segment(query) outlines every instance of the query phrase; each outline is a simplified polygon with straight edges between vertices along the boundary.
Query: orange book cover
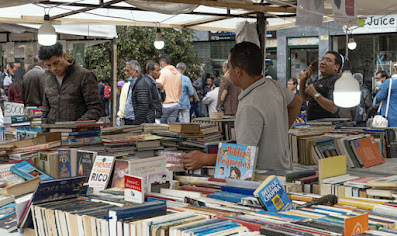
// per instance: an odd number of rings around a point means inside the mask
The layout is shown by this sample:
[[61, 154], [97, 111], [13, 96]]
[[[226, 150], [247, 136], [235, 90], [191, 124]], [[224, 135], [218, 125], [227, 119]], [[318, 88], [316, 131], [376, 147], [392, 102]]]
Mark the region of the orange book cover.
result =
[[369, 226], [368, 219], [368, 213], [366, 213], [364, 214], [346, 219], [345, 220], [345, 228], [344, 235], [347, 236], [351, 236], [363, 233], [366, 231], [368, 231]]
[[372, 136], [368, 136], [363, 138], [357, 139], [353, 141], [357, 154], [364, 166], [365, 167], [370, 167], [379, 164], [384, 163], [385, 161], [373, 137]]

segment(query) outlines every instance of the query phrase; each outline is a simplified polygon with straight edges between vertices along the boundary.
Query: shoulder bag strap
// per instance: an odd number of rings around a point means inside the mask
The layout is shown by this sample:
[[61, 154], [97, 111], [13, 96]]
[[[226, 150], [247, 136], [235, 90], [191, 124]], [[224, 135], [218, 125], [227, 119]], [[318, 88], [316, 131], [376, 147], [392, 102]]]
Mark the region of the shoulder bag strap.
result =
[[393, 77], [392, 79], [391, 77], [390, 82], [388, 93], [388, 95], [386, 109], [385, 118], [387, 118], [388, 114], [389, 105], [390, 101], [390, 98], [391, 90]]

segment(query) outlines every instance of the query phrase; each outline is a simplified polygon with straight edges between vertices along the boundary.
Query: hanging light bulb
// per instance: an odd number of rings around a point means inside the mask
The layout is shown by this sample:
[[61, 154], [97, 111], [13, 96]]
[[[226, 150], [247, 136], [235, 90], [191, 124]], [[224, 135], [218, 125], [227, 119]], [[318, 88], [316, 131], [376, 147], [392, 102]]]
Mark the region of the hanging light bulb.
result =
[[348, 61], [346, 61], [344, 67], [346, 68], [342, 74], [342, 76], [335, 82], [333, 96], [334, 94], [334, 101], [335, 105], [339, 107], [346, 108], [357, 106], [360, 102], [361, 98], [361, 94], [359, 82], [354, 78], [350, 70], [350, 65]]
[[160, 29], [161, 28], [157, 28], [156, 36], [155, 38], [154, 47], [157, 49], [162, 49], [164, 46], [164, 42], [162, 38], [162, 35]]
[[352, 36], [349, 40], [348, 44], [348, 48], [351, 50], [355, 50], [357, 46], [357, 44]]
[[57, 34], [54, 27], [52, 26], [50, 22], [50, 18], [48, 14], [45, 14], [43, 23], [40, 27], [38, 31], [38, 40], [39, 44], [46, 46], [50, 46], [55, 44], [57, 40]]

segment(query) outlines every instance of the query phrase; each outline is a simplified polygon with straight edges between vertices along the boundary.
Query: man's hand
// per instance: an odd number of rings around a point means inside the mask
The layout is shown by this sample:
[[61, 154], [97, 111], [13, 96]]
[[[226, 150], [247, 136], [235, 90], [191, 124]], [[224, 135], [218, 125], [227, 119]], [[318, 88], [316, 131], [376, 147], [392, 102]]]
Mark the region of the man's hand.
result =
[[310, 85], [306, 87], [305, 92], [307, 94], [311, 96], [311, 97], [315, 97], [314, 96], [317, 92], [317, 91], [313, 85]]
[[313, 66], [309, 66], [307, 70], [305, 71], [301, 71], [301, 72], [298, 76], [302, 84], [302, 81], [304, 84], [311, 75], [312, 75], [314, 71], [312, 67]]
[[375, 91], [378, 91], [382, 88], [380, 86], [376, 86], [375, 89]]
[[189, 170], [193, 170], [198, 169], [204, 166], [213, 165], [215, 164], [216, 158], [216, 154], [210, 155], [212, 154], [207, 154], [200, 151], [193, 151], [191, 152], [186, 154], [180, 157], [181, 158], [181, 162], [183, 163], [185, 168]]
[[161, 90], [163, 90], [163, 85], [160, 83], [156, 83], [156, 87]]

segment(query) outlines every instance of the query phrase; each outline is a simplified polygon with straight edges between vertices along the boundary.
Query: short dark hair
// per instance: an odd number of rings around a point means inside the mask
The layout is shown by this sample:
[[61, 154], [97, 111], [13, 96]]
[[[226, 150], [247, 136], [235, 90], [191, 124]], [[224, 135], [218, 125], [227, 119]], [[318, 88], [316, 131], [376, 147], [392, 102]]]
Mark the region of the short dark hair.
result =
[[335, 59], [335, 63], [336, 65], [340, 65], [338, 72], [339, 73], [342, 69], [343, 65], [342, 60], [342, 55], [339, 53], [335, 51], [329, 51], [324, 54], [330, 54], [334, 55]]
[[152, 61], [148, 63], [147, 68], [147, 73], [149, 73], [149, 71], [154, 71], [155, 70], [155, 66], [158, 65], [158, 66], [160, 65], [156, 62]]
[[219, 87], [220, 83], [220, 78], [216, 78], [215, 80], [214, 78], [213, 84], [217, 87]]
[[147, 68], [149, 63], [153, 61], [150, 59], [149, 59], [144, 62], [142, 70], [143, 74], [147, 74], [148, 73], [148, 69]]
[[256, 44], [249, 42], [243, 42], [235, 45], [230, 51], [230, 62], [233, 67], [241, 67], [248, 75], [253, 76], [257, 76], [262, 74], [264, 57], [261, 50]]
[[170, 65], [172, 62], [171, 57], [167, 54], [163, 54], [162, 56], [161, 54], [159, 61], [160, 61], [164, 60], [166, 63]]
[[376, 74], [376, 75], [381, 74], [381, 78], [385, 78], [384, 77], [388, 78], [388, 74], [384, 71], [378, 71]]
[[293, 85], [297, 85], [298, 83], [296, 78], [292, 78], [288, 80], [288, 82], [291, 81], [293, 82]]
[[63, 48], [61, 43], [57, 42], [56, 44], [49, 46], [41, 46], [38, 53], [40, 60], [45, 61], [43, 60], [48, 60], [53, 56], [61, 57], [63, 54]]

